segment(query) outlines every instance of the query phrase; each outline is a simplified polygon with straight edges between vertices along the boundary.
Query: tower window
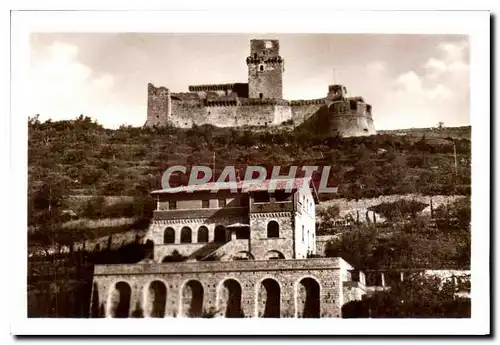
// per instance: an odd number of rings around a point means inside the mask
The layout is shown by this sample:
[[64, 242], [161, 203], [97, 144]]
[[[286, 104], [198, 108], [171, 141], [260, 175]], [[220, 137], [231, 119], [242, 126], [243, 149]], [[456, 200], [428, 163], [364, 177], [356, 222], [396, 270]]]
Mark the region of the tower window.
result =
[[264, 71], [264, 66], [262, 65], [260, 65], [259, 69], [260, 71]]
[[263, 99], [263, 93], [259, 93], [259, 98], [262, 99]]
[[177, 206], [176, 201], [169, 201], [168, 204], [168, 209], [171, 210], [176, 210], [177, 208]]

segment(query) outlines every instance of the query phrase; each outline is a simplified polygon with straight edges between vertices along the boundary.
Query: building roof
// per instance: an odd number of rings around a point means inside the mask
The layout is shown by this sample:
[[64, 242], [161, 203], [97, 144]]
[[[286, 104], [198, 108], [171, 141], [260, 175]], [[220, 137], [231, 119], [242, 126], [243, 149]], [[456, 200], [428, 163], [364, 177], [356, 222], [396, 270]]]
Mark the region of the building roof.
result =
[[155, 195], [164, 194], [190, 193], [197, 192], [218, 191], [231, 190], [237, 188], [237, 192], [241, 194], [244, 186], [248, 192], [268, 191], [272, 190], [276, 191], [281, 190], [285, 191], [291, 187], [291, 191], [295, 191], [305, 187], [306, 186], [313, 189], [313, 196], [317, 201], [317, 193], [314, 185], [310, 177], [306, 178], [303, 177], [299, 178], [268, 179], [257, 183], [245, 180], [234, 182], [210, 182], [196, 185], [186, 186], [182, 186], [152, 191], [151, 194]]

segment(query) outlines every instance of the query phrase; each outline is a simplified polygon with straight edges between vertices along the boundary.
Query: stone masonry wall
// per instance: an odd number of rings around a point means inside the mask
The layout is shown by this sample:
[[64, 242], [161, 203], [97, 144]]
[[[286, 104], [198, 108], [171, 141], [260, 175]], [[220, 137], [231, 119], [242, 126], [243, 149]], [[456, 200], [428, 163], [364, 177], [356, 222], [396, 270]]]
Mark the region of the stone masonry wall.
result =
[[291, 111], [289, 106], [271, 105], [233, 105], [227, 106], [189, 107], [183, 106], [177, 102], [173, 102], [172, 114], [170, 123], [176, 127], [185, 128], [190, 128], [194, 124], [199, 125], [210, 124], [219, 127], [259, 126], [268, 126], [277, 125], [287, 120], [291, 119]]
[[146, 126], [163, 126], [167, 124], [171, 110], [171, 104], [170, 91], [164, 87], [157, 88], [152, 84], [148, 84], [148, 96], [147, 113], [147, 117]]
[[291, 111], [292, 117], [291, 117], [294, 122], [295, 125], [299, 125], [308, 119], [316, 113], [324, 104], [320, 104], [314, 103], [310, 104], [306, 103], [302, 105], [294, 105], [292, 102]]
[[96, 266], [95, 269], [91, 311], [93, 317], [105, 316], [109, 317], [112, 313], [111, 296], [116, 296], [115, 284], [121, 281], [129, 285], [131, 293], [128, 299], [126, 314], [130, 316], [150, 316], [151, 307], [150, 284], [155, 280], [166, 286], [166, 296], [161, 300], [165, 307], [164, 317], [173, 317], [186, 314], [181, 307], [185, 304], [183, 291], [187, 282], [195, 280], [203, 287], [202, 303], [204, 311], [213, 308], [222, 310], [221, 295], [222, 284], [230, 279], [236, 281], [241, 288], [241, 307], [244, 317], [254, 317], [258, 315], [259, 303], [263, 302], [258, 300], [259, 290], [262, 281], [267, 278], [275, 280], [279, 285], [280, 316], [285, 317], [300, 317], [302, 313], [301, 306], [305, 304], [304, 296], [299, 293], [299, 285], [302, 279], [311, 278], [319, 284], [319, 300], [320, 306], [319, 317], [340, 317], [342, 300], [344, 300], [341, 277], [343, 268], [339, 263], [339, 258], [324, 259], [294, 260], [210, 262], [154, 264], [117, 265]]

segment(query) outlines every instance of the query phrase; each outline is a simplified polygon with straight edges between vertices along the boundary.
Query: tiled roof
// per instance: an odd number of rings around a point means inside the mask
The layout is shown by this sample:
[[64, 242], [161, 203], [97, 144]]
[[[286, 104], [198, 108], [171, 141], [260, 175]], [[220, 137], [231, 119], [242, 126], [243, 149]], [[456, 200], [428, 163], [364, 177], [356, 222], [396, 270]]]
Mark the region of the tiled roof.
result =
[[271, 189], [278, 190], [286, 190], [291, 183], [291, 190], [293, 191], [301, 189], [305, 185], [309, 187], [311, 186], [311, 178], [307, 178], [301, 177], [302, 178], [284, 179], [268, 179], [257, 183], [250, 180], [246, 181], [245, 180], [236, 182], [212, 182], [190, 186], [183, 186], [152, 191], [151, 194], [166, 194], [177, 193], [210, 191], [215, 190], [219, 191], [224, 190], [230, 190], [236, 186], [240, 193], [245, 185], [249, 192], [268, 191]]

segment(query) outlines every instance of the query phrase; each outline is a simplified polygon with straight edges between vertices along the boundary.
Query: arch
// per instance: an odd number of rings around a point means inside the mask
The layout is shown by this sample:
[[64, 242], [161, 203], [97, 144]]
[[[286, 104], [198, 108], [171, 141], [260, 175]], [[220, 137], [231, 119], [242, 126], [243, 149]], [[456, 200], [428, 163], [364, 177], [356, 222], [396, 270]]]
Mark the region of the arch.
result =
[[183, 286], [181, 290], [181, 304], [180, 302], [181, 309], [179, 314], [183, 316], [190, 317], [202, 317], [203, 313], [204, 295], [204, 290], [202, 285], [199, 281], [195, 280], [188, 280]]
[[110, 297], [110, 313], [111, 317], [118, 318], [125, 318], [129, 317], [130, 310], [131, 288], [127, 282], [121, 281], [115, 284]]
[[147, 299], [145, 304], [147, 309], [146, 308], [148, 317], [161, 318], [165, 317], [167, 297], [167, 288], [165, 283], [159, 280], [155, 280], [150, 283], [147, 290]]
[[197, 238], [197, 242], [200, 243], [207, 243], [209, 240], [209, 235], [208, 228], [205, 226], [200, 226], [198, 229]]
[[273, 220], [272, 220], [268, 222], [267, 227], [267, 237], [270, 238], [279, 238], [279, 225], [277, 221]]
[[215, 227], [214, 234], [214, 242], [218, 242], [221, 243], [226, 242], [226, 229], [224, 226], [220, 225], [219, 225]]
[[175, 231], [173, 228], [169, 227], [165, 229], [164, 234], [164, 239], [163, 243], [166, 244], [170, 244], [175, 243]]
[[258, 297], [257, 295], [258, 303], [258, 316], [266, 318], [279, 318], [281, 313], [281, 289], [279, 283], [275, 280], [271, 278], [266, 278], [259, 284]]
[[254, 257], [250, 252], [246, 251], [240, 251], [233, 255], [231, 259], [234, 260], [254, 260]]
[[307, 318], [320, 318], [320, 286], [319, 282], [315, 279], [311, 277], [305, 277], [299, 281], [296, 287], [296, 313], [298, 317]]
[[191, 228], [186, 226], [181, 229], [181, 235], [180, 242], [183, 243], [192, 243], [192, 232]]
[[283, 253], [277, 250], [271, 250], [267, 252], [266, 251], [265, 258], [266, 260], [270, 260], [285, 259], [285, 257]]
[[229, 318], [239, 318], [244, 317], [244, 314], [241, 305], [242, 290], [241, 285], [237, 280], [233, 279], [227, 279], [219, 286], [218, 293], [218, 305], [224, 317]]

